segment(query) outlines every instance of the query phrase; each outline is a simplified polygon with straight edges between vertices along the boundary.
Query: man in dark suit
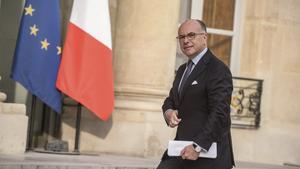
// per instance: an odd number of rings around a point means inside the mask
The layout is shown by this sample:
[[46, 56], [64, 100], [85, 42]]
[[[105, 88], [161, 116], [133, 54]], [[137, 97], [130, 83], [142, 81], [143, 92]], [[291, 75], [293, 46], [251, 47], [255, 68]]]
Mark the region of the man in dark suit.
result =
[[[183, 53], [189, 58], [188, 62], [180, 66], [177, 73], [168, 97], [166, 98], [162, 107], [165, 120], [170, 127], [177, 127], [177, 131], [175, 140], [192, 141], [193, 144], [186, 146], [181, 152], [181, 156], [177, 157], [171, 157], [165, 152], [157, 169], [230, 169], [234, 166], [234, 162], [232, 149], [230, 129], [231, 122], [230, 117], [230, 106], [232, 90], [233, 90], [231, 73], [227, 66], [215, 56], [207, 47], [207, 34], [205, 24], [199, 20], [187, 20], [180, 25], [178, 32], [178, 39]], [[217, 143], [217, 158], [205, 158], [199, 157], [199, 154], [208, 151], [213, 142]]]

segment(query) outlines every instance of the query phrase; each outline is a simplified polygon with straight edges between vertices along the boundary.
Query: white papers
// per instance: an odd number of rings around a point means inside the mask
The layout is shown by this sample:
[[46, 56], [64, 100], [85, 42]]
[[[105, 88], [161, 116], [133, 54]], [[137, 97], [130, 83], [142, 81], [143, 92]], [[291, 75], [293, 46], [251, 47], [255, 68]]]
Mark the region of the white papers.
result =
[[[168, 152], [167, 152], [169, 156], [180, 156], [180, 152], [181, 152], [183, 148], [189, 145], [193, 144], [193, 142], [191, 141], [186, 141], [170, 140], [168, 146]], [[216, 158], [217, 156], [217, 143], [215, 142], [213, 142], [211, 146], [207, 152], [201, 151], [199, 155], [199, 157], [208, 158]]]

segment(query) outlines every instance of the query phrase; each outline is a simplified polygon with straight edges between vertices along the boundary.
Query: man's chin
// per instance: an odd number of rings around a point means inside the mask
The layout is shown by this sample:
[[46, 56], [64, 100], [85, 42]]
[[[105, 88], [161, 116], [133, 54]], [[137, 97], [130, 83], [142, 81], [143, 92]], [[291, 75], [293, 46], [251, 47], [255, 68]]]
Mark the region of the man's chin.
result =
[[188, 50], [186, 50], [185, 49], [184, 54], [188, 56], [192, 54], [192, 52]]
[[194, 56], [196, 54], [193, 52], [185, 52], [184, 54], [189, 57], [189, 58]]

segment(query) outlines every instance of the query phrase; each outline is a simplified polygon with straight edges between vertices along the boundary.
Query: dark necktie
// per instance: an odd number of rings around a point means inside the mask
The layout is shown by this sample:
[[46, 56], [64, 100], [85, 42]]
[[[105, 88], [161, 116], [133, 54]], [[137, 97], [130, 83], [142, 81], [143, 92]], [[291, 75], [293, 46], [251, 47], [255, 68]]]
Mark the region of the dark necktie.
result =
[[181, 83], [179, 87], [179, 97], [181, 97], [183, 87], [187, 79], [190, 74], [192, 69], [193, 63], [190, 59], [187, 64], [187, 68], [183, 76]]

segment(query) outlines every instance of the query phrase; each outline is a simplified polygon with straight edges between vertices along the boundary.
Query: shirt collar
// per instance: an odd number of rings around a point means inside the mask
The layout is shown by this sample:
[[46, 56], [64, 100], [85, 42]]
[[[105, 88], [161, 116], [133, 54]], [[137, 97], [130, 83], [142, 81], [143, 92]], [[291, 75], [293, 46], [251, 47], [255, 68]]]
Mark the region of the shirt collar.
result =
[[205, 48], [202, 52], [200, 52], [197, 56], [192, 59], [192, 62], [195, 64], [193, 65], [197, 65], [197, 64], [207, 51], [208, 49], [209, 48]]

